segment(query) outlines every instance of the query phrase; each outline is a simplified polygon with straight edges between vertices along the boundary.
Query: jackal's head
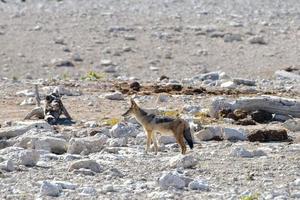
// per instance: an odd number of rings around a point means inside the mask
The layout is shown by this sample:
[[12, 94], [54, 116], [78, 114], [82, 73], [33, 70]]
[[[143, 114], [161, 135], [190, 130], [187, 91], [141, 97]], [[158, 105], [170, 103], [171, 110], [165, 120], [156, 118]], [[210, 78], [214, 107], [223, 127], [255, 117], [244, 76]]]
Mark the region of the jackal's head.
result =
[[135, 101], [131, 98], [130, 100], [131, 104], [130, 108], [123, 114], [121, 115], [124, 117], [134, 114], [139, 110], [139, 108]]

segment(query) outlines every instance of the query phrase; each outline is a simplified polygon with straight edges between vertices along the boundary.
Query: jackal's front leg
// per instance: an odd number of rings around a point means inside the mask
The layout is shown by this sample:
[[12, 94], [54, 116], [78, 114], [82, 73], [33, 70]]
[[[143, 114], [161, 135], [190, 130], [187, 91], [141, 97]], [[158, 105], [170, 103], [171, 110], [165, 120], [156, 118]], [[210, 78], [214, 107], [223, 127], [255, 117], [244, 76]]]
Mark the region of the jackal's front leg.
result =
[[158, 147], [156, 134], [155, 131], [152, 135], [152, 140], [154, 144], [154, 148], [155, 154], [156, 156], [158, 152]]
[[149, 152], [150, 144], [151, 146], [152, 134], [152, 130], [146, 130], [147, 137], [146, 148], [145, 150], [147, 154]]

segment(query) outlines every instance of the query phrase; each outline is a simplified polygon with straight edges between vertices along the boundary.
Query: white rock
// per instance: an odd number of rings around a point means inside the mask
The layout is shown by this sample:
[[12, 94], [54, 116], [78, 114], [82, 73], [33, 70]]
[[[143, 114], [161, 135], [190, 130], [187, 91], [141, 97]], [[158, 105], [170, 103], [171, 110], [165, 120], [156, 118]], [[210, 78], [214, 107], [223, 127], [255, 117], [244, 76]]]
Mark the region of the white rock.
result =
[[216, 139], [216, 137], [220, 137], [220, 135], [217, 135], [214, 130], [208, 127], [209, 128], [205, 128], [195, 133], [194, 134], [195, 138], [196, 138], [201, 141], [208, 141], [214, 139]]
[[256, 85], [255, 81], [247, 79], [238, 78], [234, 78], [233, 81], [235, 84], [240, 85], [255, 86]]
[[71, 190], [75, 190], [78, 186], [75, 184], [69, 182], [63, 181], [55, 181], [51, 182], [59, 186], [63, 189]]
[[61, 95], [72, 96], [79, 96], [83, 93], [78, 89], [73, 89], [67, 88], [64, 86], [62, 85], [58, 85], [60, 86], [46, 86], [40, 89], [45, 93], [48, 94], [55, 92], [56, 92]]
[[91, 128], [96, 128], [98, 125], [99, 124], [95, 121], [88, 121], [84, 123], [84, 127]]
[[300, 81], [300, 75], [290, 72], [288, 72], [284, 70], [277, 70], [275, 73], [276, 78], [280, 80], [293, 80]]
[[102, 190], [104, 191], [102, 192], [114, 192], [114, 188], [113, 185], [107, 185], [103, 186]]
[[194, 79], [203, 81], [206, 80], [211, 80], [216, 81], [214, 80], [219, 80], [220, 76], [220, 72], [216, 71], [218, 72], [212, 72], [201, 74], [195, 77], [192, 78]]
[[117, 72], [116, 66], [110, 65], [111, 66], [106, 66], [103, 70], [104, 72], [109, 73], [113, 73]]
[[201, 106], [193, 105], [185, 105], [183, 108], [184, 111], [191, 114], [199, 113], [201, 110]]
[[176, 143], [176, 140], [174, 136], [159, 135], [158, 136], [158, 142], [161, 144], [166, 144], [164, 145], [169, 144]]
[[40, 188], [40, 194], [43, 196], [50, 196], [55, 197], [59, 196], [61, 191], [61, 187], [60, 187], [56, 184], [54, 184], [48, 181], [43, 181], [43, 182]]
[[109, 147], [122, 147], [127, 146], [128, 140], [128, 138], [127, 137], [123, 137], [121, 138], [114, 138], [108, 139], [108, 140], [107, 142]]
[[9, 160], [4, 161], [0, 163], [0, 169], [3, 170], [10, 172], [11, 172], [15, 170], [15, 165], [13, 161], [9, 159]]
[[171, 160], [169, 162], [169, 166], [174, 168], [175, 167], [191, 168], [197, 165], [198, 164], [198, 160], [194, 157], [196, 156], [192, 154], [188, 155], [179, 155], [175, 157], [171, 158]]
[[136, 136], [139, 132], [139, 131], [136, 126], [131, 123], [125, 123], [121, 122], [113, 126], [109, 131], [111, 137], [116, 138], [132, 136], [132, 137], [136, 137]]
[[247, 140], [247, 136], [246, 132], [242, 129], [238, 128], [223, 128], [221, 129], [222, 133], [221, 134], [223, 139], [228, 140], [240, 140], [242, 141]]
[[267, 44], [267, 43], [263, 37], [264, 36], [253, 36], [249, 38], [248, 41], [250, 44]]
[[163, 189], [168, 189], [170, 187], [174, 187], [178, 189], [183, 189], [185, 186], [185, 181], [181, 178], [179, 174], [175, 172], [170, 172], [163, 174], [159, 179], [159, 186]]
[[159, 68], [158, 67], [150, 66], [149, 70], [150, 69], [152, 71], [159, 71]]
[[94, 160], [87, 159], [83, 159], [81, 160], [75, 161], [69, 165], [68, 171], [72, 171], [74, 170], [83, 168], [84, 169], [89, 169], [93, 171], [93, 172], [100, 173], [102, 170], [101, 166]]
[[83, 151], [85, 155], [92, 153], [98, 152], [102, 150], [104, 146], [107, 141], [108, 137], [107, 136], [102, 134], [102, 135], [99, 136], [97, 135], [91, 137], [77, 138], [71, 138], [71, 141], [70, 139], [69, 144], [67, 152], [71, 154], [81, 154]]
[[251, 152], [242, 147], [237, 147], [233, 149], [232, 149], [230, 153], [231, 156], [236, 157], [241, 157], [252, 158], [253, 156]]
[[169, 98], [169, 96], [165, 94], [159, 94], [159, 96], [157, 98], [157, 102], [167, 102]]
[[242, 41], [242, 35], [240, 34], [227, 33], [229, 34], [225, 34], [224, 38], [224, 42], [235, 42]]
[[91, 187], [84, 187], [79, 189], [81, 190], [80, 194], [83, 195], [88, 195], [93, 196], [97, 195], [97, 192], [95, 188]]
[[209, 186], [207, 182], [208, 181], [202, 180], [194, 180], [190, 182], [188, 186], [190, 190], [208, 190]]
[[73, 154], [68, 154], [64, 156], [64, 161], [71, 161], [78, 160], [82, 159], [82, 156]]
[[105, 97], [104, 98], [111, 100], [124, 100], [124, 97], [122, 93], [118, 91], [112, 93], [108, 93], [103, 96]]
[[146, 140], [147, 138], [145, 133], [144, 132], [140, 132], [136, 137], [134, 141], [135, 141], [135, 144], [143, 145], [146, 144]]
[[35, 150], [22, 150], [24, 151], [20, 151], [18, 157], [19, 155], [19, 160], [20, 164], [27, 166], [30, 166], [31, 167], [36, 165], [40, 157], [39, 153]]
[[100, 61], [101, 65], [103, 66], [107, 66], [112, 65], [112, 61], [107, 59], [104, 59]]
[[53, 127], [46, 122], [47, 121], [41, 120], [28, 120], [24, 121], [17, 121], [13, 123], [13, 126], [24, 126], [28, 128], [28, 130], [33, 129], [33, 128], [45, 130], [49, 131], [53, 131]]
[[194, 134], [196, 138], [200, 140], [207, 141], [214, 139], [229, 140], [240, 140], [242, 141], [247, 140], [247, 136], [246, 132], [242, 129], [236, 128], [226, 128], [219, 126], [206, 126], [205, 128], [200, 131]]
[[3, 138], [10, 138], [14, 137], [19, 136], [34, 128], [46, 130], [50, 130], [52, 131], [53, 129], [48, 123], [44, 121], [39, 120], [37, 121], [32, 121], [16, 122], [10, 127], [5, 127], [0, 129], [0, 137]]
[[291, 131], [295, 132], [300, 131], [300, 118], [294, 118], [296, 119], [291, 119], [284, 122], [283, 125], [284, 127]]
[[235, 147], [235, 148], [231, 150], [230, 155], [234, 157], [239, 157], [250, 158], [255, 157], [264, 156], [266, 155], [264, 151], [261, 150], [249, 151], [242, 147]]
[[234, 89], [238, 86], [232, 81], [228, 81], [223, 83], [220, 85], [220, 87], [230, 89]]
[[67, 142], [65, 139], [47, 136], [26, 136], [21, 138], [20, 142], [15, 145], [28, 149], [44, 150], [53, 153], [58, 154], [62, 154], [66, 152], [67, 150]]
[[294, 182], [295, 187], [296, 186], [300, 186], [300, 178], [297, 178]]
[[18, 96], [22, 96], [21, 97], [23, 96], [28, 97], [35, 97], [35, 92], [30, 90], [21, 90], [23, 91], [16, 92], [17, 97]]
[[35, 105], [34, 98], [32, 97], [31, 97], [24, 99], [20, 104], [21, 106], [28, 105]]

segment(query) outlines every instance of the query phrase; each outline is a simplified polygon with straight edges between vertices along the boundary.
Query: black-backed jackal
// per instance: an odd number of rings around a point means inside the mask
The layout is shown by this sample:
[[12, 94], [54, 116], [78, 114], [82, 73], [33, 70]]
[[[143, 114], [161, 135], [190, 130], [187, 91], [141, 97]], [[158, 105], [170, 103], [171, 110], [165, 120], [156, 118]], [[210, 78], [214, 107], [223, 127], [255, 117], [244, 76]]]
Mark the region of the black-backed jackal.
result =
[[152, 140], [153, 141], [155, 150], [155, 154], [157, 154], [158, 150], [156, 135], [157, 133], [164, 134], [169, 134], [173, 135], [176, 139], [177, 143], [180, 145], [182, 154], [186, 154], [186, 146], [184, 140], [185, 139], [192, 150], [193, 146], [193, 140], [191, 135], [190, 128], [188, 123], [182, 119], [178, 118], [163, 117], [148, 113], [139, 107], [133, 99], [131, 99], [131, 107], [122, 115], [124, 116], [133, 115], [136, 119], [143, 127], [147, 135], [146, 153], [148, 151]]

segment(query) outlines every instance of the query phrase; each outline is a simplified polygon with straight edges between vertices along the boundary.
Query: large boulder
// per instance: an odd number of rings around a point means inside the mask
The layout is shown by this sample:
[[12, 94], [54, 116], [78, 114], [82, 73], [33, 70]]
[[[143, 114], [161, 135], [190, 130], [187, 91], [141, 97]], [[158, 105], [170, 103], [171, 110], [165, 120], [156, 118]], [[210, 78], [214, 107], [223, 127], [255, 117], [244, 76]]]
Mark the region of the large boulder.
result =
[[96, 135], [94, 136], [82, 138], [72, 138], [69, 142], [69, 146], [67, 152], [71, 154], [79, 154], [83, 153], [86, 155], [90, 153], [93, 153], [101, 151], [104, 147], [104, 146], [107, 141], [108, 137], [105, 135], [99, 135], [101, 136]]
[[35, 150], [22, 150], [24, 151], [20, 151], [18, 155], [19, 159], [19, 163], [26, 166], [31, 167], [32, 167], [36, 165], [40, 157], [40, 154]]
[[25, 133], [31, 129], [35, 129], [33, 128], [39, 129], [51, 131], [53, 131], [53, 129], [48, 123], [43, 120], [37, 120], [33, 121], [23, 121], [14, 123], [13, 126], [10, 127], [0, 128], [0, 138], [10, 138], [14, 137], [19, 136]]
[[3, 170], [10, 172], [14, 171], [15, 169], [15, 165], [13, 161], [9, 159], [7, 160], [6, 160], [0, 163], [0, 169]]
[[67, 142], [65, 139], [47, 136], [41, 137], [36, 137], [32, 136], [34, 137], [23, 137], [21, 140], [17, 145], [18, 146], [28, 149], [44, 150], [55, 154], [62, 154], [66, 152], [67, 150]]
[[116, 138], [132, 136], [130, 137], [136, 137], [139, 132], [138, 128], [133, 124], [131, 123], [124, 123], [122, 122], [115, 125], [110, 129], [110, 133], [111, 137]]
[[204, 141], [215, 140], [247, 140], [247, 133], [242, 129], [235, 127], [231, 127], [213, 126], [206, 126], [205, 128], [200, 131], [196, 133], [195, 132], [195, 137], [200, 140]]

